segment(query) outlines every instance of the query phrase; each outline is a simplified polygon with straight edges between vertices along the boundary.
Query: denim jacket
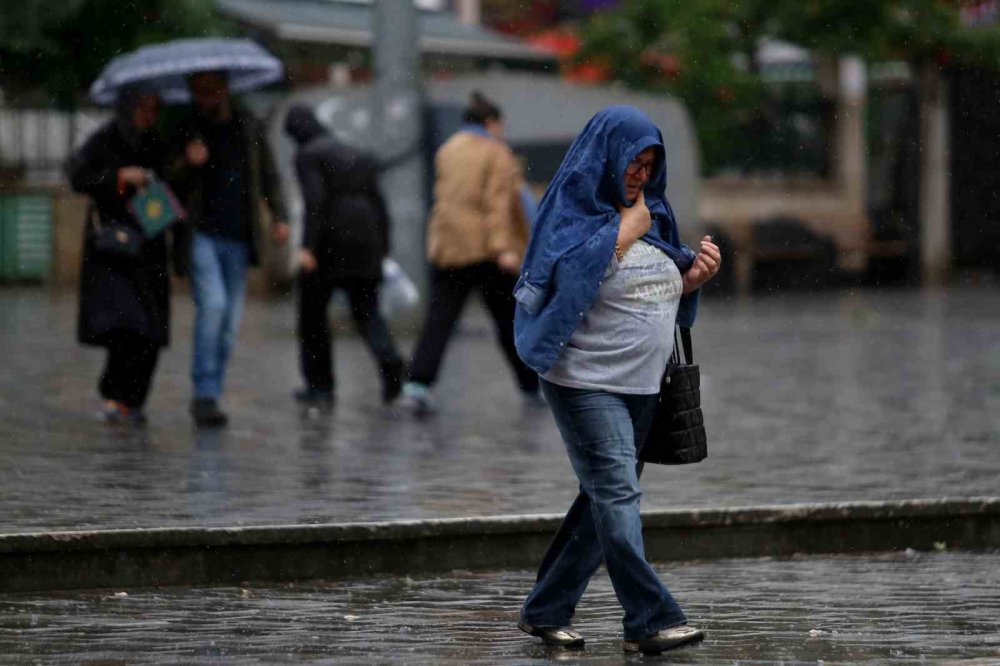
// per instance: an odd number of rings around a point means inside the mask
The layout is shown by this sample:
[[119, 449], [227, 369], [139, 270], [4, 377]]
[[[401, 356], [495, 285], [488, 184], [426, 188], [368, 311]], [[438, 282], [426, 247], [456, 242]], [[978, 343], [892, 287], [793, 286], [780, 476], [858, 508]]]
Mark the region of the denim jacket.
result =
[[[650, 120], [635, 108], [618, 106], [605, 109], [593, 118], [576, 139], [542, 200], [520, 276], [515, 287], [515, 343], [520, 357], [530, 367], [543, 375], [551, 368], [594, 301], [612, 259], [621, 221], [616, 202], [624, 200], [624, 169], [642, 151], [651, 147], [658, 149], [657, 167], [643, 191], [652, 219], [651, 229], [642, 239], [665, 252], [677, 265], [683, 275], [692, 265], [696, 254], [681, 243], [675, 217], [665, 197], [666, 174], [662, 136]], [[699, 291], [682, 296], [676, 323], [687, 328], [693, 325], [697, 311]]]

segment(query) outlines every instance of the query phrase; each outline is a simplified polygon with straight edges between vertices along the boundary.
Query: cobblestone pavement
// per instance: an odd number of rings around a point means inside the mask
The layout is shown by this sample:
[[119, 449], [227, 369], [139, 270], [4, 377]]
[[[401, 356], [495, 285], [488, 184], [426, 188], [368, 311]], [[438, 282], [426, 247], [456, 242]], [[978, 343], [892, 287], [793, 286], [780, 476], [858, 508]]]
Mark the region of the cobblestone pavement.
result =
[[[104, 353], [74, 343], [75, 294], [28, 288], [0, 290], [0, 345], [4, 358], [0, 392], [0, 532], [123, 527], [334, 522], [563, 511], [575, 493], [574, 478], [549, 412], [522, 406], [484, 316], [472, 310], [448, 353], [440, 386], [442, 414], [422, 422], [376, 404], [377, 382], [372, 363], [358, 337], [341, 334], [336, 346], [340, 387], [336, 411], [315, 419], [298, 411], [290, 397], [298, 382], [292, 305], [286, 301], [250, 301], [234, 357], [226, 400], [234, 422], [224, 431], [196, 432], [188, 417], [191, 306], [183, 293], [174, 299], [173, 345], [164, 353], [149, 407], [150, 426], [134, 431], [109, 429], [96, 421], [95, 384]], [[709, 460], [686, 468], [649, 468], [644, 478], [644, 507], [665, 508], [996, 494], [1000, 459], [1000, 311], [995, 288], [937, 292], [904, 291], [786, 295], [747, 300], [705, 299], [695, 338], [710, 445]], [[403, 330], [400, 343], [409, 349], [414, 331]]]
[[599, 573], [583, 599], [575, 623], [589, 643], [583, 653], [547, 649], [515, 629], [517, 611], [533, 579], [532, 571], [482, 573], [454, 572], [442, 577], [421, 577], [267, 587], [101, 591], [38, 595], [0, 595], [0, 654], [5, 664], [223, 663], [285, 663], [528, 664], [549, 661], [596, 664], [651, 662], [700, 664], [847, 663], [891, 664], [964, 662], [1000, 664], [1000, 554], [941, 554], [868, 557], [736, 560], [657, 566], [695, 625], [705, 628], [710, 637], [703, 645], [655, 658], [622, 655], [620, 610], [606, 575]]

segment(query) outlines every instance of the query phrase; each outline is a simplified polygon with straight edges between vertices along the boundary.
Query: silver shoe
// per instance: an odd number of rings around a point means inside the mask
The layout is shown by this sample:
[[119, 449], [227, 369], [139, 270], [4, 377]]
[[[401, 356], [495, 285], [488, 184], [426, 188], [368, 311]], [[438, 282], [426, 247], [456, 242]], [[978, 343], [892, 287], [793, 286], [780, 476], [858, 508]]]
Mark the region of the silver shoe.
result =
[[651, 636], [634, 640], [624, 640], [623, 645], [624, 652], [632, 653], [655, 654], [700, 642], [707, 636], [703, 630], [685, 625], [662, 630]]
[[580, 649], [584, 647], [584, 639], [581, 634], [568, 627], [535, 627], [519, 621], [517, 627], [530, 635], [541, 638], [544, 644], [550, 646], [561, 647], [569, 649]]

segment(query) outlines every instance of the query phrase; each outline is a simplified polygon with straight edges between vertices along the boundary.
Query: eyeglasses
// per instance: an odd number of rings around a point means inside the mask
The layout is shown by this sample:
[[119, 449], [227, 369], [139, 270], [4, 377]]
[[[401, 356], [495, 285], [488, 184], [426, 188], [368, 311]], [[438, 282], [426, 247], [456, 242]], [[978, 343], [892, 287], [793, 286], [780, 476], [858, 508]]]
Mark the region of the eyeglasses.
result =
[[651, 177], [655, 167], [655, 162], [644, 163], [637, 160], [634, 160], [628, 164], [625, 170], [625, 173], [630, 176], [635, 176], [644, 170], [647, 176]]

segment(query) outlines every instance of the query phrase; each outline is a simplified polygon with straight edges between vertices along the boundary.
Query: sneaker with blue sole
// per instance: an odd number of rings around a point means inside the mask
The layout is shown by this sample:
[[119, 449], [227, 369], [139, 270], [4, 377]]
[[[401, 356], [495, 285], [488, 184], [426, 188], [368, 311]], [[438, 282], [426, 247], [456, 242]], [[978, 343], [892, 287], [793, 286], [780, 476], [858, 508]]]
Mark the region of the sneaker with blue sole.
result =
[[408, 382], [403, 386], [402, 393], [399, 404], [417, 417], [425, 417], [430, 415], [436, 413], [437, 409], [429, 386], [415, 382]]

